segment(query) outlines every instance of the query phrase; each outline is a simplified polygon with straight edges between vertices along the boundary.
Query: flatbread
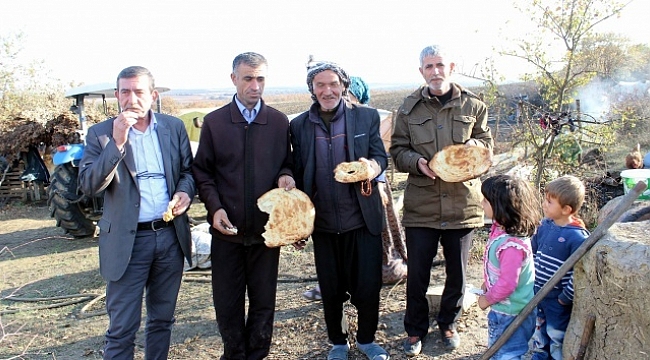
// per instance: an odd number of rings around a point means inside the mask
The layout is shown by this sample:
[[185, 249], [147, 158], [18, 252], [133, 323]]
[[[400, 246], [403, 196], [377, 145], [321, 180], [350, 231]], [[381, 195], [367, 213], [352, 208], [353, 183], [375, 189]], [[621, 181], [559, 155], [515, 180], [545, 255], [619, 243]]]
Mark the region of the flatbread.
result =
[[355, 161], [351, 162], [343, 162], [338, 164], [334, 170], [334, 176], [336, 181], [343, 183], [353, 183], [362, 181], [367, 180], [373, 177], [374, 171], [367, 162], [360, 161]]
[[292, 244], [298, 241], [308, 238], [312, 233], [314, 228], [315, 210], [313, 203], [305, 193], [295, 188], [288, 191], [282, 188], [275, 188], [265, 193], [257, 200], [257, 204], [260, 210], [269, 214], [269, 219], [265, 226], [265, 231], [262, 235], [265, 240], [266, 247], [277, 247]]
[[163, 213], [162, 217], [163, 221], [168, 222], [173, 220], [175, 216], [173, 214], [173, 209], [177, 202], [177, 200], [171, 200], [168, 205], [167, 210]]
[[463, 182], [478, 177], [487, 172], [492, 164], [490, 150], [482, 146], [462, 145], [451, 145], [446, 147], [441, 151], [437, 152], [428, 164], [429, 168], [440, 178], [444, 181], [449, 182]]

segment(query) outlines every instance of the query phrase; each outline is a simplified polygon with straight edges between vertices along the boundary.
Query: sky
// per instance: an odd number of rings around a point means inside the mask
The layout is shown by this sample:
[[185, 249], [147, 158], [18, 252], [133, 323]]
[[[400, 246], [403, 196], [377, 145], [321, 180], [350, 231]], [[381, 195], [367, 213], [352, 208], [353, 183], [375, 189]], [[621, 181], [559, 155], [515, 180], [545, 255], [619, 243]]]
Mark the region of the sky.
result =
[[[153, 72], [157, 85], [178, 89], [205, 89], [234, 88], [230, 79], [233, 57], [248, 50], [260, 53], [269, 61], [266, 87], [305, 87], [305, 65], [311, 53], [316, 59], [336, 61], [351, 75], [360, 76], [370, 84], [418, 84], [423, 81], [418, 70], [419, 54], [423, 47], [437, 43], [446, 46], [454, 55], [459, 70], [470, 73], [475, 64], [493, 56], [498, 70], [512, 81], [526, 69], [524, 61], [511, 58], [500, 58], [492, 49], [504, 46], [503, 39], [515, 37], [530, 29], [530, 21], [512, 8], [512, 0], [457, 0], [453, 1], [415, 0], [246, 0], [155, 0], [80, 1], [76, 0], [3, 0], [0, 12], [0, 37], [21, 32], [25, 35], [20, 61], [42, 60], [51, 77], [64, 83], [87, 84], [113, 82], [120, 70], [131, 65], [145, 66]], [[647, 20], [650, 4], [649, 0], [634, 0], [624, 9], [620, 18], [612, 18], [599, 25], [596, 30], [620, 33], [639, 43], [650, 43], [650, 24]]]

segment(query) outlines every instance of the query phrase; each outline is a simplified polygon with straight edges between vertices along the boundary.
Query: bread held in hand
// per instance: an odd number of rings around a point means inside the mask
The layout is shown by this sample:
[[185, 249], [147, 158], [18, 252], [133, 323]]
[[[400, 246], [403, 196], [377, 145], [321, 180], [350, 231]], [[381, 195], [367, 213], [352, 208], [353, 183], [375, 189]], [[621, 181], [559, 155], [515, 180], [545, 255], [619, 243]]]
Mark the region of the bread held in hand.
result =
[[265, 193], [257, 200], [257, 204], [260, 210], [269, 214], [269, 219], [265, 226], [265, 232], [261, 235], [264, 237], [266, 246], [271, 247], [277, 247], [292, 244], [298, 241], [308, 238], [312, 233], [314, 228], [315, 210], [313, 203], [305, 193], [295, 188], [288, 191], [282, 188], [275, 188]]
[[173, 209], [177, 202], [178, 202], [178, 198], [171, 200], [168, 205], [167, 210], [163, 213], [162, 217], [163, 221], [168, 222], [172, 221], [174, 218]]
[[470, 145], [458, 144], [460, 145], [451, 145], [436, 153], [433, 158], [428, 164], [429, 168], [442, 180], [448, 182], [463, 182], [480, 176], [487, 172], [492, 164], [491, 157], [491, 152], [488, 148]]
[[366, 162], [362, 161], [353, 161], [351, 162], [343, 162], [338, 164], [334, 170], [334, 176], [336, 181], [343, 183], [353, 183], [367, 180], [372, 179], [374, 175], [374, 171], [370, 165]]

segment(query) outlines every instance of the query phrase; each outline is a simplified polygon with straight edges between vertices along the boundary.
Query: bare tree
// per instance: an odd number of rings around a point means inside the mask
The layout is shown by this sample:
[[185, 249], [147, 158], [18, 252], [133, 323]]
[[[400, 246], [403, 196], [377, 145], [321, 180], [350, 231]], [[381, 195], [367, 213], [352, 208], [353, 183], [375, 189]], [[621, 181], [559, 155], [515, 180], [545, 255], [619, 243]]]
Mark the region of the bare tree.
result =
[[627, 55], [629, 63], [627, 64], [630, 68], [630, 79], [649, 80], [650, 78], [650, 47], [646, 44], [636, 44], [629, 47], [628, 50]]
[[64, 87], [59, 81], [50, 77], [49, 71], [45, 69], [43, 60], [26, 59], [22, 54], [25, 36], [22, 32], [16, 34], [0, 35], [0, 131], [4, 130], [3, 126], [6, 121], [15, 117], [19, 114], [30, 111], [25, 118], [34, 118], [45, 109], [54, 109], [58, 110], [69, 108], [69, 102], [63, 98]]
[[[515, 48], [502, 50], [502, 54], [518, 58], [533, 66], [534, 71], [531, 75], [540, 86], [541, 93], [548, 105], [546, 112], [560, 114], [568, 111], [567, 105], [572, 102], [571, 92], [590, 81], [599, 71], [597, 53], [588, 54], [581, 45], [594, 33], [594, 29], [597, 25], [621, 12], [630, 2], [621, 2], [614, 0], [536, 0], [532, 1], [519, 1], [514, 5], [538, 27], [536, 33], [514, 41]], [[550, 126], [539, 136], [529, 136], [529, 142], [533, 146], [537, 170], [536, 185], [540, 184], [546, 164], [552, 153], [556, 136], [560, 134]]]

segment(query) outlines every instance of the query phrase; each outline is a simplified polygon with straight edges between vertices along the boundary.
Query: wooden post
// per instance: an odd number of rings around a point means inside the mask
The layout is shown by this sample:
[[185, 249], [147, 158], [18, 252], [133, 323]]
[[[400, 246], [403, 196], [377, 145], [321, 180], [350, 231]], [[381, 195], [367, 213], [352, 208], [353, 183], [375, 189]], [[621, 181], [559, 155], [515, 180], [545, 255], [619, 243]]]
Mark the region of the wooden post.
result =
[[[392, 122], [391, 127], [392, 128], [391, 132], [391, 136], [395, 129], [397, 117], [397, 110], [393, 110], [392, 112], [392, 116], [391, 121]], [[392, 162], [392, 157], [389, 156], [390, 165], [391, 169], [390, 176], [391, 183], [393, 182], [395, 173], [395, 165], [393, 160]]]
[[503, 346], [531, 312], [551, 291], [556, 284], [560, 282], [562, 278], [597, 242], [632, 204], [647, 187], [645, 183], [640, 181], [636, 185], [629, 193], [622, 198], [620, 203], [612, 212], [594, 231], [583, 243], [564, 263], [557, 271], [522, 310], [499, 338], [480, 358], [480, 360], [485, 360], [489, 359]]
[[594, 329], [596, 317], [591, 313], [587, 318], [580, 342], [578, 351], [576, 355], [575, 360], [583, 360], [586, 353], [586, 349]]
[[576, 119], [578, 124], [577, 125], [580, 130], [582, 129], [581, 118], [581, 104], [580, 99], [576, 99], [576, 111], [577, 109]]
[[44, 194], [44, 183], [40, 181], [34, 181], [32, 182], [33, 186], [33, 196], [32, 200], [34, 201], [38, 201], [42, 200], [42, 194]]

